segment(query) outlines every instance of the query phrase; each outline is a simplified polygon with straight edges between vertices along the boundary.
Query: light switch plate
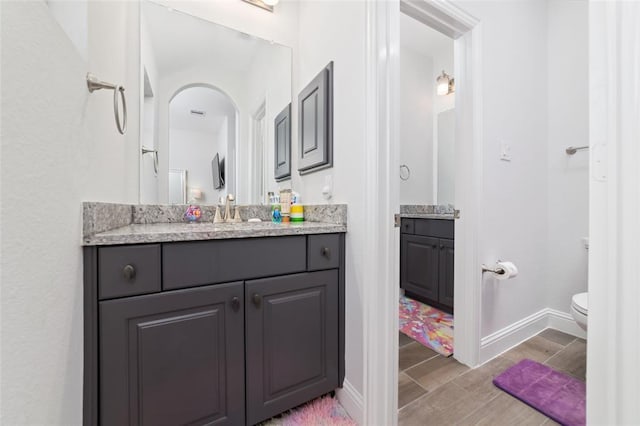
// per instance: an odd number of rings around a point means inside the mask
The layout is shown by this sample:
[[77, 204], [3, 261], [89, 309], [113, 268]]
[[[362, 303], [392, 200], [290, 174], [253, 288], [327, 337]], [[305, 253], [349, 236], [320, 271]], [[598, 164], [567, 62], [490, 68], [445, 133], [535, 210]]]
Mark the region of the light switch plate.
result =
[[503, 161], [507, 161], [510, 162], [512, 159], [511, 154], [511, 150], [510, 145], [504, 142], [500, 142], [500, 154], [499, 159]]

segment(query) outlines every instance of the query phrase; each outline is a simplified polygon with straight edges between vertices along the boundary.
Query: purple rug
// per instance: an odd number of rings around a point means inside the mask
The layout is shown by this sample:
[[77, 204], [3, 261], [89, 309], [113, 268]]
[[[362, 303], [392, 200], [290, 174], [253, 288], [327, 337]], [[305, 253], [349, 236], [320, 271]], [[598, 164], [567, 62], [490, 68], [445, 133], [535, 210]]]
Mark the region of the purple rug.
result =
[[496, 386], [546, 415], [560, 424], [569, 426], [580, 425], [585, 425], [586, 419], [586, 386], [584, 382], [554, 370], [540, 363], [528, 359], [524, 359], [494, 378], [493, 382]]

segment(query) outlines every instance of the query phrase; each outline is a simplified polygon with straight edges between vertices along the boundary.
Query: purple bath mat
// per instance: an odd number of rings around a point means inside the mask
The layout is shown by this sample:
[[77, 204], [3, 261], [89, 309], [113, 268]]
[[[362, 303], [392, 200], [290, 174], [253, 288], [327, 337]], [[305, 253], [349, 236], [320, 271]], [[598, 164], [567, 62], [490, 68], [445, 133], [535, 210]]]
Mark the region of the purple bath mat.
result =
[[584, 382], [562, 373], [537, 362], [528, 359], [524, 359], [494, 378], [493, 382], [496, 386], [546, 415], [560, 424], [568, 426], [585, 425], [586, 419], [586, 386]]

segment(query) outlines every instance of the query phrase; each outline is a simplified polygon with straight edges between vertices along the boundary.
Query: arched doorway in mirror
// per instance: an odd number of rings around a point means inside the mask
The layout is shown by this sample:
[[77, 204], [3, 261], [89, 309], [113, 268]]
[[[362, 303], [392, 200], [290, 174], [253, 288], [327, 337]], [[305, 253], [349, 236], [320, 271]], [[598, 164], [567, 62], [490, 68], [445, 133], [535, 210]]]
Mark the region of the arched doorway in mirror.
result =
[[169, 104], [169, 203], [176, 204], [189, 203], [216, 204], [230, 193], [235, 195], [236, 151], [238, 133], [237, 129], [238, 111], [232, 99], [226, 94], [215, 87], [203, 84], [194, 84], [182, 88], [174, 95]]

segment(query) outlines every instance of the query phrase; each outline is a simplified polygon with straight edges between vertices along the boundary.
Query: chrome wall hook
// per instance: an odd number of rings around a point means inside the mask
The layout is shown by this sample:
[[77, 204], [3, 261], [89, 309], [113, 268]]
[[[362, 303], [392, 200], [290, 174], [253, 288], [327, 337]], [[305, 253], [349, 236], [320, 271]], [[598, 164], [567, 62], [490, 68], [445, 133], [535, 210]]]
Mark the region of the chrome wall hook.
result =
[[[106, 89], [114, 91], [114, 114], [117, 128], [120, 134], [124, 135], [126, 133], [127, 119], [127, 108], [125, 94], [125, 88], [121, 86], [99, 80], [90, 72], [86, 75], [87, 87], [90, 93], [92, 93], [97, 90]], [[118, 97], [118, 93], [122, 102], [122, 110], [123, 108], [122, 120], [120, 119], [120, 115]]]

